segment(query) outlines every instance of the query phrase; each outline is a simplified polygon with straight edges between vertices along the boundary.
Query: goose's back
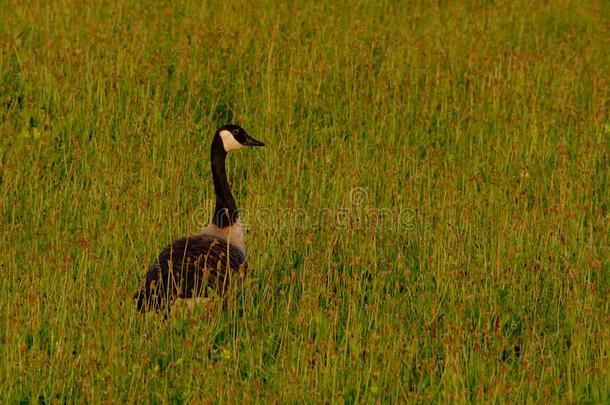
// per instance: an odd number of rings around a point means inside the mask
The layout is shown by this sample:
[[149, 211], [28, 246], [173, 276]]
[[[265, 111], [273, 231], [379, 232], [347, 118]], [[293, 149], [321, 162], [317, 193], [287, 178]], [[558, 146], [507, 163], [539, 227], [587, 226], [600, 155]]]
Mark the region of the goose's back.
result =
[[177, 298], [192, 298], [206, 295], [207, 288], [213, 288], [219, 296], [225, 294], [229, 281], [228, 275], [233, 275], [241, 278], [245, 277], [247, 270], [247, 263], [245, 254], [242, 250], [223, 240], [208, 234], [201, 234], [177, 239], [163, 249], [149, 269], [146, 276], [145, 283], [137, 298], [139, 311], [144, 311], [148, 309], [158, 310], [170, 304]]

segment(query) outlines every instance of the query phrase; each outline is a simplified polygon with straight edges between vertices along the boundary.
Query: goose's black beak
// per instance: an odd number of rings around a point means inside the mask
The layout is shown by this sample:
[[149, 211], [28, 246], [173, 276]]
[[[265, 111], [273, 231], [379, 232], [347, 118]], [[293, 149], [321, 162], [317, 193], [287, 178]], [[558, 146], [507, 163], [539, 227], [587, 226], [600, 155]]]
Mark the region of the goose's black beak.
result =
[[247, 134], [246, 139], [244, 144], [247, 146], [263, 146], [266, 145], [262, 142], [255, 139], [249, 135], [248, 136]]

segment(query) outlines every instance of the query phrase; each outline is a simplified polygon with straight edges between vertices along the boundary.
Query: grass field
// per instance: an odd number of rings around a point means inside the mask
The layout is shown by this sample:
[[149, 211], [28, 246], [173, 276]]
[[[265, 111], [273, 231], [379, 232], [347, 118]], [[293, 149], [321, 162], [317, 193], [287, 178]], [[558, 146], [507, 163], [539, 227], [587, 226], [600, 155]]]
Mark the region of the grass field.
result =
[[[423, 1], [283, 2], [114, 1], [0, 1], [0, 402], [212, 401], [415, 402], [610, 402], [610, 3], [606, 1]], [[208, 149], [216, 126], [236, 121], [268, 147], [229, 155], [229, 178], [248, 229], [249, 279], [242, 289], [233, 289], [226, 309], [216, 301], [193, 311], [175, 311], [166, 323], [161, 316], [137, 314], [131, 298], [151, 260], [172, 238], [197, 233], [210, 219], [213, 198]]]

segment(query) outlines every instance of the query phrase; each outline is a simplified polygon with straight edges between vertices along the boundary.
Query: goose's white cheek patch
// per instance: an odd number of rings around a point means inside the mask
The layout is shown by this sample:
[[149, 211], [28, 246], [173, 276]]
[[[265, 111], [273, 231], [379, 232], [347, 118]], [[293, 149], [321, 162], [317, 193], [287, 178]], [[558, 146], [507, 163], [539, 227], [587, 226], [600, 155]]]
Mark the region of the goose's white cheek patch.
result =
[[231, 132], [227, 130], [224, 130], [220, 132], [220, 134], [223, 144], [223, 146], [226, 152], [233, 150], [239, 149], [244, 147], [244, 145], [243, 145], [236, 140]]

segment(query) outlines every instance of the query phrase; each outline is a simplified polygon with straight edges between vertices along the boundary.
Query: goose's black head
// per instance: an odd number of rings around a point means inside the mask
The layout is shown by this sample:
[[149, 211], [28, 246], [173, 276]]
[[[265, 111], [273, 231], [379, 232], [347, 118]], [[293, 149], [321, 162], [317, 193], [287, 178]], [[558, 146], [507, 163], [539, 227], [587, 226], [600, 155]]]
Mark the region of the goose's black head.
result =
[[250, 146], [264, 146], [264, 143], [255, 139], [248, 134], [244, 129], [237, 125], [223, 125], [217, 130], [216, 135], [221, 141], [225, 152], [227, 152]]

